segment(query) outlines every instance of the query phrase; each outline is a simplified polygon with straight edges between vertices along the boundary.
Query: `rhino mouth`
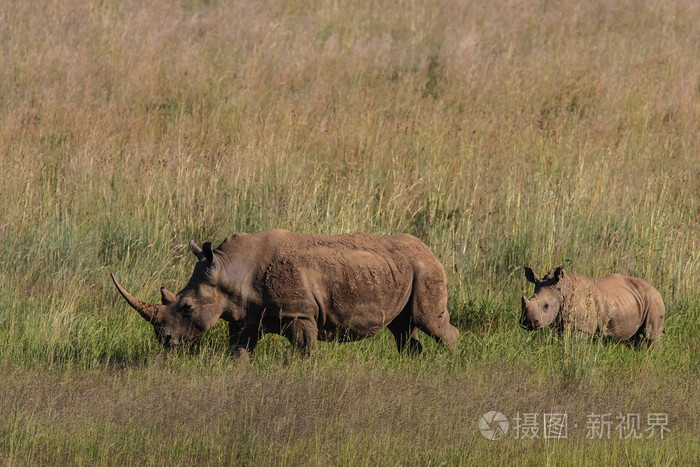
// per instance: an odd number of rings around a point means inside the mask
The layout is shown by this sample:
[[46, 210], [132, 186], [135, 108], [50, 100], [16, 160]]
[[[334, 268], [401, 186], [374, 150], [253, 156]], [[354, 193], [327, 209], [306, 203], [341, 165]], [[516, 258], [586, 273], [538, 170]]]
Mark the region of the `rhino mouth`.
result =
[[539, 330], [543, 328], [542, 324], [539, 320], [535, 320], [534, 322], [529, 319], [522, 317], [520, 320], [519, 325], [520, 323], [521, 328], [531, 331], [535, 330]]
[[179, 347], [190, 347], [195, 341], [195, 339], [188, 339], [183, 336], [178, 336], [174, 334], [164, 331], [158, 332], [157, 330], [156, 334], [158, 342], [166, 349], [170, 350]]
[[186, 336], [179, 336], [174, 333], [169, 332], [166, 330], [160, 329], [156, 331], [156, 336], [159, 343], [165, 350], [170, 351], [179, 348], [185, 349], [187, 351], [192, 351], [197, 349], [201, 341], [200, 337], [195, 337], [191, 338]]
[[533, 319], [532, 315], [537, 313], [533, 313], [531, 300], [529, 300], [523, 295], [521, 298], [521, 315], [519, 323], [521, 327], [527, 330], [536, 330], [541, 329], [544, 327], [540, 319]]
[[165, 336], [160, 339], [159, 339], [162, 345], [166, 348], [171, 349], [176, 347], [180, 345], [181, 341], [177, 338], [176, 338], [169, 336]]

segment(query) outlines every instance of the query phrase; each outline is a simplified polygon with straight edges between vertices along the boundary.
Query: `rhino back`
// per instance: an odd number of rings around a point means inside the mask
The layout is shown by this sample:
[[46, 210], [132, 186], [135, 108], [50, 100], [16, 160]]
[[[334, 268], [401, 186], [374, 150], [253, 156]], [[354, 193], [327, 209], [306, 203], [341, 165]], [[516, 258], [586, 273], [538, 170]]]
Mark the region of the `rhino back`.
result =
[[650, 284], [642, 279], [630, 277], [618, 274], [613, 274], [596, 280], [595, 285], [600, 291], [603, 305], [598, 320], [598, 325], [603, 334], [622, 340], [628, 339], [634, 335], [642, 325], [650, 303], [649, 292], [655, 290]]

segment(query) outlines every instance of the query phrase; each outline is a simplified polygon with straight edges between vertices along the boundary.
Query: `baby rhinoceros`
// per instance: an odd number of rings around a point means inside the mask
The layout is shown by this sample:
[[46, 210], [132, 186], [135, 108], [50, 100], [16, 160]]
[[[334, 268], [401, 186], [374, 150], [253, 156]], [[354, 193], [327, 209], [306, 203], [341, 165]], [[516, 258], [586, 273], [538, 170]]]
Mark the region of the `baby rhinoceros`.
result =
[[634, 338], [643, 338], [653, 344], [661, 338], [665, 309], [664, 304], [658, 291], [644, 280], [617, 274], [594, 279], [567, 273], [560, 266], [552, 270], [542, 279], [529, 268], [525, 266], [525, 275], [528, 281], [535, 284], [534, 296], [530, 299], [522, 296], [521, 304], [522, 314], [519, 323], [525, 328], [531, 330], [541, 329], [553, 323], [558, 327], [589, 334], [598, 333], [616, 340], [624, 341]]
[[415, 354], [421, 351], [418, 329], [454, 350], [458, 337], [458, 330], [450, 324], [447, 308], [447, 280], [443, 267], [427, 246], [415, 237], [405, 234], [378, 236], [359, 232], [341, 235], [307, 235], [281, 230], [268, 230], [251, 234], [238, 234], [228, 238], [215, 250], [208, 241], [200, 247], [191, 241], [190, 247], [198, 262], [188, 283], [177, 295], [161, 287], [162, 304], [146, 303], [132, 296], [112, 277], [119, 292], [153, 327], [160, 342], [169, 348], [202, 336], [221, 318], [228, 321], [232, 351], [243, 355], [252, 352], [263, 333], [283, 334], [298, 350], [308, 354], [317, 351], [317, 340], [356, 340], [375, 335], [386, 327], [393, 333], [399, 352], [406, 347]]

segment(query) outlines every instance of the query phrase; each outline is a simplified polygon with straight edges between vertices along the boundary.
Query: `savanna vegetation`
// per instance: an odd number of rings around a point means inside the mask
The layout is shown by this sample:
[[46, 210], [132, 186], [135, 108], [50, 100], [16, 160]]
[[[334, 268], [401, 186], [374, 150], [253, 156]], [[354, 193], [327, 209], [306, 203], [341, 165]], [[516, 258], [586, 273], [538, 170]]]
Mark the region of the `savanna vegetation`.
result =
[[[0, 2], [0, 461], [4, 464], [347, 464], [416, 465], [501, 463], [691, 465], [700, 463], [700, 105], [700, 5], [693, 1], [395, 1], [44, 1]], [[227, 330], [221, 322], [194, 349], [166, 354], [158, 346], [150, 326], [122, 301], [108, 277], [113, 270], [127, 289], [144, 300], [157, 301], [160, 284], [179, 291], [188, 279], [195, 261], [187, 247], [188, 240], [220, 242], [228, 235], [276, 227], [311, 233], [412, 233], [429, 245], [446, 268], [450, 282], [449, 311], [462, 336], [454, 355], [424, 337], [425, 352], [419, 358], [398, 355], [389, 331], [356, 344], [322, 343], [317, 358], [298, 358], [285, 339], [267, 335], [248, 363], [227, 355]], [[546, 331], [529, 333], [517, 327], [520, 295], [532, 293], [522, 274], [526, 264], [542, 274], [556, 265], [589, 277], [618, 272], [647, 279], [665, 298], [667, 317], [661, 347], [654, 349]], [[515, 438], [514, 422], [520, 414], [537, 414], [540, 431], [545, 413], [567, 413], [567, 439]], [[644, 432], [643, 439], [620, 436], [616, 415], [639, 414], [643, 431], [651, 414], [666, 414], [668, 431]], [[479, 418], [493, 409], [509, 417], [511, 429], [501, 440], [488, 440], [478, 432]], [[610, 434], [597, 435], [590, 420], [608, 412]]]

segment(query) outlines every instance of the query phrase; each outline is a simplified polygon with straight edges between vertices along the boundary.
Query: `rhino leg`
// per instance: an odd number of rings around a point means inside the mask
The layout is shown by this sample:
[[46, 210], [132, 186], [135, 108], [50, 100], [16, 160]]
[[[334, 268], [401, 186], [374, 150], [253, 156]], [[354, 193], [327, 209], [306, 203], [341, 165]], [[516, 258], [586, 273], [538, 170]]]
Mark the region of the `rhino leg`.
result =
[[423, 351], [422, 346], [419, 340], [418, 331], [416, 327], [411, 325], [410, 318], [406, 312], [402, 313], [387, 326], [394, 336], [398, 351], [401, 353], [407, 348], [408, 354], [419, 354]]
[[644, 325], [644, 336], [652, 344], [657, 343], [661, 338], [665, 312], [665, 308], [662, 300], [659, 294], [657, 292], [652, 298], [648, 313]]
[[232, 353], [239, 355], [246, 355], [252, 353], [256, 346], [259, 339], [259, 335], [257, 330], [252, 330], [247, 327], [242, 327], [235, 323], [229, 323], [229, 339]]
[[316, 323], [311, 320], [304, 318], [295, 318], [282, 323], [281, 334], [288, 339], [294, 348], [305, 356], [316, 354], [318, 349], [318, 331]]
[[394, 336], [398, 351], [401, 353], [405, 350], [412, 355], [416, 355], [422, 353], [423, 349], [421, 344], [418, 338], [418, 330], [416, 327], [411, 333], [407, 333], [402, 331], [392, 332]]

